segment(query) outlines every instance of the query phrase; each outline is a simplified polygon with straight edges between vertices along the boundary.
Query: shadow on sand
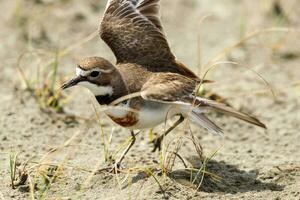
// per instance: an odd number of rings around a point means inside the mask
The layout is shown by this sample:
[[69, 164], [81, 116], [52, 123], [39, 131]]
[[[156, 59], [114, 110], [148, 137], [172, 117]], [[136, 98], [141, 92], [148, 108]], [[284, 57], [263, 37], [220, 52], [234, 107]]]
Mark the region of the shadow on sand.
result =
[[[219, 161], [212, 160], [207, 164], [206, 171], [212, 174], [216, 175], [222, 179], [216, 180], [209, 175], [205, 175], [199, 190], [210, 193], [216, 193], [220, 192], [233, 194], [236, 193], [243, 193], [251, 191], [262, 191], [267, 190], [276, 191], [280, 191], [284, 189], [284, 186], [273, 183], [269, 183], [263, 182], [258, 179], [259, 170], [246, 171], [238, 169], [236, 166], [227, 164], [223, 161], [219, 162]], [[193, 186], [197, 188], [201, 182], [202, 177], [202, 173], [195, 178], [196, 174], [194, 171], [192, 174], [190, 170], [175, 170], [169, 174], [169, 177], [178, 182], [184, 185], [188, 185]], [[193, 184], [193, 180], [195, 180]]]
[[[273, 183], [269, 183], [263, 182], [257, 178], [259, 174], [257, 170], [248, 171], [240, 170], [236, 166], [227, 164], [223, 161], [219, 162], [220, 161], [211, 160], [207, 165], [206, 171], [219, 177], [220, 177], [220, 180], [216, 180], [210, 175], [205, 175], [202, 180], [202, 173], [201, 173], [196, 176], [197, 173], [194, 170], [193, 174], [190, 170], [185, 169], [172, 171], [169, 175], [169, 178], [179, 183], [188, 187], [197, 188], [203, 180], [199, 190], [210, 193], [228, 193], [232, 194], [239, 193], [243, 193], [251, 191], [262, 191], [266, 190], [277, 191], [282, 191], [284, 188], [284, 186]], [[147, 175], [144, 173], [139, 173], [132, 178], [132, 184], [138, 182], [147, 178]]]

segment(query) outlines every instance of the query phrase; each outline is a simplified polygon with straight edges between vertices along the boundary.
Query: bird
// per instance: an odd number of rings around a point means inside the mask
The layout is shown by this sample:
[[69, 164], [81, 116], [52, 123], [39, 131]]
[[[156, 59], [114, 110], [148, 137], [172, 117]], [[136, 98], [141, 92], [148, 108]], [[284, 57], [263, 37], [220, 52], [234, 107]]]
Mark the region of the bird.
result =
[[129, 129], [132, 137], [131, 141], [120, 157], [115, 163], [119, 166], [129, 151], [136, 141], [136, 131], [153, 128], [162, 123], [167, 119], [178, 116], [178, 118], [174, 124], [154, 140], [154, 151], [160, 148], [163, 138], [187, 118], [206, 129], [211, 133], [222, 134], [223, 130], [205, 115], [212, 110], [236, 118], [260, 127], [265, 128], [267, 127], [256, 118], [245, 113], [239, 111], [228, 105], [204, 98], [197, 95], [198, 85], [209, 81], [201, 79], [187, 67], [177, 59], [170, 49], [160, 18], [160, 0], [108, 0], [100, 25], [99, 34], [102, 40], [110, 47], [116, 58], [116, 63], [114, 64], [104, 58], [98, 56], [94, 57], [83, 58], [76, 67], [76, 77], [63, 84], [61, 88], [64, 90], [77, 85], [85, 87], [91, 91], [99, 104], [109, 106], [109, 109], [105, 110], [105, 114], [117, 124], [125, 128]]

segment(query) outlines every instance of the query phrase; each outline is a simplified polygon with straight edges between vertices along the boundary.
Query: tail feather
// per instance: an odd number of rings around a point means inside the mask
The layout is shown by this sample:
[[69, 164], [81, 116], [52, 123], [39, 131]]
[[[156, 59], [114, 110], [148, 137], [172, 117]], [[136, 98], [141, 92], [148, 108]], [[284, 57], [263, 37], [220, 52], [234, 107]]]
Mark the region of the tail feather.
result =
[[266, 125], [261, 122], [256, 118], [244, 113], [237, 110], [224, 104], [209, 100], [198, 97], [196, 99], [195, 105], [199, 105], [200, 106], [198, 107], [203, 109], [204, 106], [207, 109], [215, 110], [215, 111], [231, 116], [244, 121], [260, 127], [267, 129]]
[[202, 113], [195, 111], [197, 110], [192, 110], [189, 114], [189, 118], [200, 126], [201, 126], [207, 129], [209, 132], [217, 134], [221, 134], [223, 133], [222, 129], [218, 126]]

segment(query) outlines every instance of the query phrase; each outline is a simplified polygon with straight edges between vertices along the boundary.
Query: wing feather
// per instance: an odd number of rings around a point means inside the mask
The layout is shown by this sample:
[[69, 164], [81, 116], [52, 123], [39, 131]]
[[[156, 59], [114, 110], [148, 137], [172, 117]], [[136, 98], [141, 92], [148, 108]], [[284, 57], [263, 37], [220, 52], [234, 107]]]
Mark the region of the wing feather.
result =
[[142, 0], [144, 1], [140, 1], [140, 2], [137, 6], [137, 8], [140, 12], [141, 13], [151, 21], [157, 28], [163, 32], [163, 28], [161, 23], [159, 9], [160, 11], [159, 0]]
[[188, 103], [190, 102], [184, 102], [185, 97], [188, 97], [192, 95], [197, 85], [197, 81], [194, 80], [179, 74], [173, 73], [157, 73], [159, 74], [154, 74], [143, 86], [141, 92], [141, 97], [147, 100], [173, 103], [183, 102], [181, 104]]
[[110, 0], [108, 2], [106, 10], [100, 26], [100, 36], [105, 41], [115, 54], [118, 63], [137, 63], [143, 65], [159, 67], [165, 63], [174, 63], [175, 58], [170, 49], [162, 28], [159, 16], [159, 0]]
[[223, 130], [217, 125], [206, 116], [202, 113], [198, 113], [194, 110], [191, 110], [188, 115], [192, 121], [193, 121], [198, 124], [198, 125], [203, 127], [207, 129], [208, 131], [212, 133], [221, 135], [223, 132]]
[[261, 122], [256, 118], [247, 114], [237, 110], [231, 107], [224, 104], [198, 97], [197, 96], [195, 103], [195, 105], [201, 109], [205, 109], [212, 110], [231, 116], [249, 123], [263, 128], [265, 129], [267, 128], [266, 125]]

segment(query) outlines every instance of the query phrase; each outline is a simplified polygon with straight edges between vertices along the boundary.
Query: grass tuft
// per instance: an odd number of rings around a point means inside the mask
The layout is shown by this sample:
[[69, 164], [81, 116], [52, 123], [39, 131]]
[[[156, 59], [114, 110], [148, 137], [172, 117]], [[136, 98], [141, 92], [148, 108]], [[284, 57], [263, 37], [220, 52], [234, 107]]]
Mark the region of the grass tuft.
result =
[[17, 168], [17, 164], [18, 154], [11, 154], [9, 157], [9, 167], [10, 171], [9, 169], [10, 174], [11, 184], [12, 189], [15, 189], [16, 172]]
[[40, 72], [40, 66], [37, 67], [36, 78], [32, 76], [28, 77], [20, 65], [24, 54], [19, 57], [17, 66], [21, 79], [25, 85], [25, 89], [35, 98], [41, 110], [48, 112], [53, 110], [59, 113], [64, 113], [63, 106], [67, 98], [62, 94], [57, 81], [59, 79], [57, 74], [59, 63], [59, 50], [55, 50], [54, 60], [50, 67], [46, 67], [43, 72]]

